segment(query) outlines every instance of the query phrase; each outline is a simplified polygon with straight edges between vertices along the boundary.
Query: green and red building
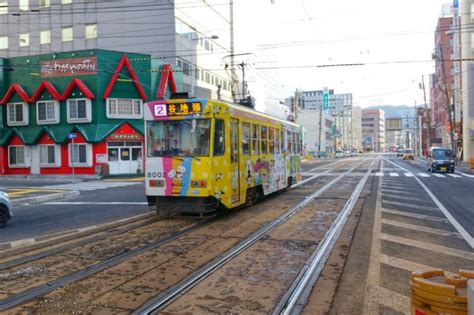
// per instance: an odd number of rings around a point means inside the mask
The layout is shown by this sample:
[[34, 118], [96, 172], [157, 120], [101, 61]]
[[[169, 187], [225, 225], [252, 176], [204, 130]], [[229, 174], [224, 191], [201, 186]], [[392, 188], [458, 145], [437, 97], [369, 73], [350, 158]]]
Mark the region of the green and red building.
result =
[[84, 175], [105, 174], [125, 174], [140, 173], [143, 169], [144, 128], [143, 117], [143, 104], [150, 100], [167, 97], [171, 91], [181, 90], [182, 78], [180, 71], [177, 76], [170, 65], [148, 55], [101, 50], [86, 50], [79, 51], [0, 59], [0, 175], [14, 175], [47, 174], [56, 175], [79, 174]]

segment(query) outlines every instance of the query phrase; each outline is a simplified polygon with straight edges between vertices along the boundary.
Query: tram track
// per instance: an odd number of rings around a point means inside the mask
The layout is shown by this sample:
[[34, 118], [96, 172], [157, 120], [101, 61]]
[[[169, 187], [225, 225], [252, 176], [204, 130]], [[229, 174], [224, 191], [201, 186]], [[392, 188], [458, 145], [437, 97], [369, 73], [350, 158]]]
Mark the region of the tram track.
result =
[[[357, 165], [341, 174], [294, 206], [272, 222], [267, 224], [227, 252], [220, 256], [165, 292], [152, 299], [136, 310], [133, 314], [153, 314], [160, 311], [177, 297], [181, 296], [225, 264], [231, 260], [279, 226], [284, 222], [304, 208], [347, 175], [361, 165]], [[311, 280], [316, 274], [316, 278], [329, 254], [341, 230], [357, 200], [372, 170], [374, 160], [361, 180], [358, 184], [356, 189], [349, 199], [338, 217], [312, 256], [309, 268], [304, 268], [304, 273], [285, 295], [288, 297], [282, 305], [277, 306], [277, 310], [276, 314], [282, 313], [287, 314], [291, 313], [295, 306], [301, 299], [303, 289], [308, 287], [308, 284], [315, 284]]]
[[[134, 249], [126, 248], [124, 253], [117, 255], [113, 255], [109, 258], [83, 268], [77, 267], [81, 270], [47, 281], [44, 285], [34, 286], [30, 283], [25, 283], [28, 289], [16, 294], [9, 293], [3, 296], [8, 296], [8, 298], [0, 300], [0, 310], [6, 310], [15, 307], [20, 307], [12, 310], [14, 312], [20, 310], [29, 312], [33, 309], [38, 309], [38, 303], [41, 310], [44, 305], [40, 298], [49, 292], [53, 292], [49, 296], [56, 294], [52, 290], [62, 290], [63, 287], [74, 286], [74, 283], [83, 281], [88, 277], [93, 277], [104, 272], [114, 266], [120, 265], [134, 257], [142, 256], [148, 253], [161, 248], [166, 244], [175, 242], [205, 227], [200, 225], [189, 229], [188, 231], [171, 236], [168, 240], [162, 239]], [[303, 184], [307, 185], [313, 180], [317, 179], [323, 182], [319, 184], [322, 185], [329, 179], [318, 176], [311, 176], [308, 181]], [[0, 297], [2, 299], [2, 291], [7, 291], [2, 286], [8, 286], [8, 283], [3, 282], [0, 286]], [[32, 301], [36, 299], [40, 302], [30, 302], [30, 306], [22, 309], [21, 305], [28, 301]], [[15, 264], [10, 262], [11, 266], [3, 265], [3, 271], [8, 271], [8, 268], [12, 269]], [[337, 162], [335, 166], [344, 168], [346, 163]], [[225, 223], [221, 228], [223, 231], [228, 228], [239, 224], [236, 223], [225, 228]], [[238, 212], [229, 217], [235, 217], [244, 216]], [[300, 186], [291, 191], [305, 188]], [[316, 169], [327, 167], [329, 165], [324, 165]], [[264, 208], [262, 204], [257, 204], [258, 207]], [[267, 199], [271, 204], [271, 197]], [[232, 220], [227, 217], [223, 220]], [[78, 304], [81, 308], [84, 304]], [[0, 277], [6, 273], [2, 272]], [[28, 265], [26, 261], [22, 263]], [[17, 276], [17, 280], [22, 278]], [[329, 183], [335, 182], [334, 179]], [[347, 171], [343, 174], [350, 173]], [[291, 194], [290, 190], [287, 194]]]

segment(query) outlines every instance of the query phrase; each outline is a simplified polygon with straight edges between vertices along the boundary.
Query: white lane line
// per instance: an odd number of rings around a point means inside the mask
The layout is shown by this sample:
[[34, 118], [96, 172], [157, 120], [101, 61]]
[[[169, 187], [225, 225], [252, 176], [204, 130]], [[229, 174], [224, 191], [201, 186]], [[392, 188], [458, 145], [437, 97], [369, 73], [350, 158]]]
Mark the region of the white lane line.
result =
[[407, 172], [409, 173], [405, 173], [403, 174], [407, 177], [412, 177], [415, 175], [413, 173]]
[[442, 223], [449, 223], [449, 220], [448, 220], [444, 218], [437, 217], [426, 215], [417, 214], [408, 212], [382, 208], [382, 212], [385, 213], [401, 216], [417, 219], [430, 221]]
[[437, 235], [446, 236], [448, 237], [453, 236], [459, 238], [463, 238], [460, 234], [456, 232], [452, 232], [444, 230], [426, 227], [427, 226], [422, 226], [418, 225], [405, 223], [397, 221], [385, 219], [382, 219], [382, 223], [388, 225], [399, 227], [411, 230], [424, 232]]
[[449, 176], [455, 178], [461, 178], [462, 176], [461, 175], [453, 174], [446, 174]]
[[445, 178], [446, 176], [442, 174], [434, 173], [433, 172], [433, 176], [441, 178]]
[[418, 197], [410, 197], [397, 194], [397, 195], [385, 193], [382, 193], [382, 197], [392, 198], [395, 199], [399, 199], [413, 201], [422, 202], [426, 202], [426, 201]]
[[373, 304], [377, 304], [377, 312], [374, 312], [374, 308], [368, 308], [368, 305], [365, 306], [363, 314], [379, 314], [379, 305], [382, 305], [399, 312], [403, 314], [410, 314], [410, 297], [403, 295], [399, 293], [377, 285], [371, 285], [366, 288], [366, 292], [370, 299]]
[[474, 178], [474, 175], [472, 174], [468, 174], [460, 171], [456, 171], [456, 173], [458, 173], [466, 177], [470, 178]]
[[424, 178], [429, 177], [430, 177], [430, 175], [425, 173], [418, 173], [418, 176], [422, 177], [426, 177]]
[[389, 255], [382, 254], [380, 258], [381, 262], [382, 263], [386, 265], [405, 270], [412, 272], [417, 270], [421, 270], [438, 269], [433, 267], [418, 263], [409, 261], [392, 256], [387, 256]]
[[396, 188], [394, 189], [385, 189], [385, 188], [380, 191], [383, 193], [396, 193], [402, 195], [419, 195], [419, 192], [417, 191], [401, 190]]
[[[447, 209], [436, 197], [428, 188], [423, 182], [416, 177], [415, 178], [418, 182], [428, 194], [431, 198], [436, 204], [450, 222], [463, 237], [466, 241], [471, 247], [472, 248], [474, 248], [474, 239], [463, 227], [451, 214]], [[387, 161], [397, 166], [402, 169], [404, 169], [404, 168], [395, 163], [388, 160]]]
[[149, 203], [145, 202], [47, 202], [42, 204], [53, 205], [108, 205], [106, 204], [115, 205], [122, 205], [120, 204], [127, 205], [146, 205]]
[[381, 233], [380, 239], [387, 241], [404, 245], [418, 248], [435, 252], [442, 254], [448, 255], [465, 259], [474, 261], [474, 252], [470, 252], [458, 249], [456, 249], [440, 245], [433, 244], [425, 242], [418, 241], [406, 238]]
[[438, 211], [438, 208], [434, 207], [427, 206], [423, 205], [419, 205], [417, 204], [400, 202], [387, 200], [382, 200], [382, 203], [387, 204], [395, 205], [396, 206], [409, 207], [413, 209], [417, 209], [431, 211]]
[[393, 177], [397, 177], [400, 175], [398, 173], [394, 172], [390, 172], [390, 176]]
[[382, 172], [377, 172], [376, 171], [375, 176], [384, 176], [384, 173]]

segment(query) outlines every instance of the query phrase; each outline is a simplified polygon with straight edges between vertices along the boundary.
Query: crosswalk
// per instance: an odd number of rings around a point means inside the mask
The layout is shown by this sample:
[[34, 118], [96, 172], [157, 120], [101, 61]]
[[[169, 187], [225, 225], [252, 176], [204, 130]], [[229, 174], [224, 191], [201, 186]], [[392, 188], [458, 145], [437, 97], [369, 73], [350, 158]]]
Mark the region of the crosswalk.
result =
[[63, 189], [70, 190], [87, 191], [105, 189], [119, 187], [129, 186], [134, 185], [143, 184], [143, 182], [129, 181], [103, 181], [96, 180], [98, 181], [90, 181], [74, 183], [64, 184], [59, 184], [44, 186], [41, 187], [44, 189]]
[[[400, 170], [398, 171], [377, 171], [372, 173], [371, 176], [382, 177], [386, 177], [401, 178], [405, 177], [434, 178], [454, 178], [458, 179], [463, 178], [474, 178], [474, 176], [469, 174], [462, 173], [458, 174], [454, 173], [438, 173], [416, 172], [407, 172]], [[323, 176], [337, 176], [341, 173], [331, 172], [321, 173], [309, 172], [303, 172], [303, 176], [312, 176], [316, 175]], [[360, 176], [365, 173], [359, 172], [353, 172], [347, 176]]]

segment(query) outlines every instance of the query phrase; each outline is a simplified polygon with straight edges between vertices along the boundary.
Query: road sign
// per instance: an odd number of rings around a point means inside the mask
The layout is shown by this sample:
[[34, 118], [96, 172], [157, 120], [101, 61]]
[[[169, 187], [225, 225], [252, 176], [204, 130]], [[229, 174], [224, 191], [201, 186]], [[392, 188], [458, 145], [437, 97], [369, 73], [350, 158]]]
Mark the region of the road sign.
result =
[[323, 93], [323, 108], [324, 110], [328, 110], [329, 108], [329, 95], [328, 91], [325, 90]]
[[71, 139], [76, 139], [77, 137], [77, 133], [69, 133], [68, 135], [68, 139], [73, 140]]

